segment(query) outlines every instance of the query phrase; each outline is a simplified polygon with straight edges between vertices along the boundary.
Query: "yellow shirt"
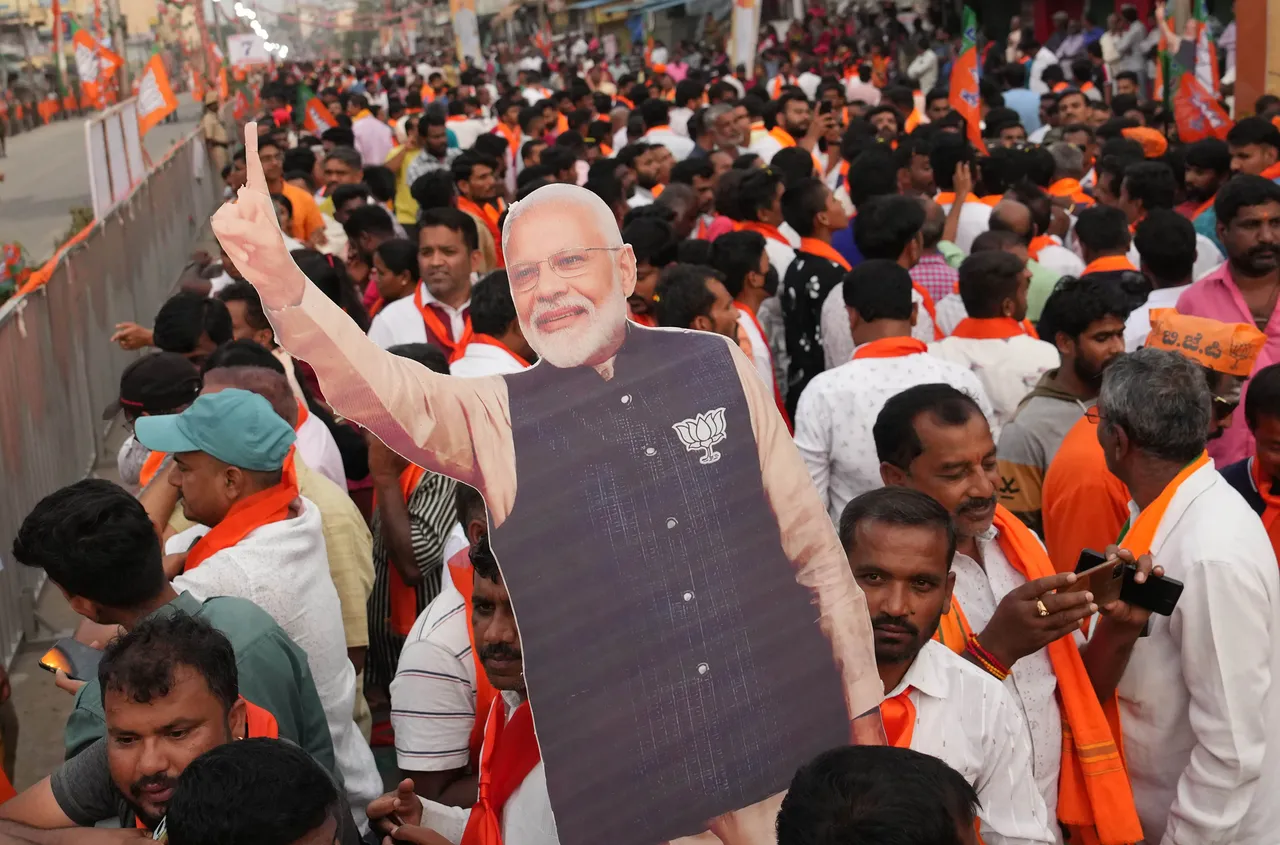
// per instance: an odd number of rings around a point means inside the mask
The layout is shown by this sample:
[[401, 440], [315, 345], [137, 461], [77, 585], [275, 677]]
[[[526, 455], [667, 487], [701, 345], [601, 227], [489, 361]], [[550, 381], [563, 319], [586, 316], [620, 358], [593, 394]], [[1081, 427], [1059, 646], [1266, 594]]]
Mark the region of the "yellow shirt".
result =
[[[412, 225], [417, 221], [418, 203], [413, 198], [410, 191], [410, 187], [405, 178], [413, 161], [421, 154], [422, 150], [410, 150], [405, 155], [396, 174], [396, 193], [394, 199], [394, 212], [396, 220], [403, 225]], [[403, 147], [397, 146], [391, 150], [387, 157], [388, 162], [399, 154]]]

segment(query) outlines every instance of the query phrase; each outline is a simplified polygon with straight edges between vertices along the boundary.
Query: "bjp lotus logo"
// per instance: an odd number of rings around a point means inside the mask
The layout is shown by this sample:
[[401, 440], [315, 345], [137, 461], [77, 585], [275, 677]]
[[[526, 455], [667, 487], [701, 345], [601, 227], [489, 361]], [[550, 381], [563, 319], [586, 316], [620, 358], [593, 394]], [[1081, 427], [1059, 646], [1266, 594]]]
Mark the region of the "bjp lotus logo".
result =
[[714, 464], [722, 455], [714, 450], [715, 445], [725, 440], [726, 434], [725, 407], [720, 407], [673, 424], [673, 428], [688, 451], [702, 450], [704, 454], [699, 458], [699, 462], [704, 465]]

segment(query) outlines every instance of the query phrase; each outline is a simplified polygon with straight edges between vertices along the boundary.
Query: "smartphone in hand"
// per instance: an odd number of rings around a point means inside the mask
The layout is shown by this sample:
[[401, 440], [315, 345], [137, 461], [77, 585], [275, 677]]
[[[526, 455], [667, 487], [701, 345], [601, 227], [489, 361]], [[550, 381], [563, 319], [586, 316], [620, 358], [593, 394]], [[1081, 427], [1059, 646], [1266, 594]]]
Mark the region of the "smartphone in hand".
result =
[[71, 638], [61, 638], [40, 659], [39, 666], [54, 674], [60, 669], [72, 680], [89, 681], [96, 678], [98, 665], [102, 658], [103, 652], [85, 645]]

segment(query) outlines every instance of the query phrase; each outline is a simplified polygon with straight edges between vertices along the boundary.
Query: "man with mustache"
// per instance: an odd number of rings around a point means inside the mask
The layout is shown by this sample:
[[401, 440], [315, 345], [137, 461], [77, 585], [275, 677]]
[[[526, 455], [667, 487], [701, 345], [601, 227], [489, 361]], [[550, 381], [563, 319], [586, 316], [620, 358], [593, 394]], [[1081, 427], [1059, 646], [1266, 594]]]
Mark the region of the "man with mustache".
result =
[[839, 533], [852, 571], [867, 598], [874, 633], [877, 666], [887, 694], [880, 708], [890, 744], [936, 756], [961, 773], [978, 793], [982, 840], [987, 843], [1054, 843], [1046, 808], [1031, 773], [1032, 746], [1017, 702], [995, 678], [932, 639], [943, 613], [950, 611], [955, 575], [951, 570], [957, 536], [949, 512], [927, 494], [901, 487], [885, 487], [861, 494], [846, 505], [839, 520]]
[[[381, 351], [298, 270], [271, 221], [274, 213], [251, 151], [248, 185], [237, 203], [222, 208], [213, 221], [220, 239], [261, 293], [282, 344], [313, 364], [336, 410], [366, 427], [409, 461], [477, 487], [488, 505], [492, 549], [509, 560], [502, 578], [521, 614], [521, 640], [560, 842], [647, 845], [707, 832], [727, 843], [770, 841], [782, 791], [799, 764], [833, 745], [882, 741], [869, 623], [861, 595], [840, 553], [838, 539], [766, 390], [749, 362], [728, 340], [705, 333], [649, 329], [628, 322], [626, 298], [634, 289], [637, 266], [608, 206], [588, 190], [562, 184], [545, 186], [510, 208], [503, 235], [508, 274], [523, 334], [541, 360], [522, 373], [471, 379], [443, 377]], [[609, 610], [610, 624], [580, 629], [563, 613], [567, 595]]]
[[[1280, 296], [1280, 186], [1266, 177], [1237, 174], [1220, 189], [1215, 204], [1218, 238], [1227, 253], [1227, 261], [1214, 272], [1198, 280], [1179, 297], [1176, 308], [1179, 313], [1209, 318], [1227, 323], [1247, 323], [1256, 326], [1268, 336], [1254, 366], [1259, 369], [1280, 361], [1280, 318], [1276, 315]], [[1221, 466], [1244, 459], [1253, 453], [1254, 440], [1244, 419], [1235, 418], [1222, 437], [1209, 444], [1209, 455]]]
[[1061, 360], [1060, 366], [1045, 373], [1035, 387], [1019, 404], [1014, 417], [1000, 432], [998, 454], [1001, 479], [1000, 502], [1035, 531], [1041, 534], [1040, 500], [1043, 477], [1065, 435], [1096, 398], [1104, 370], [1124, 353], [1125, 320], [1131, 310], [1120, 290], [1091, 277], [1063, 279], [1046, 301], [1038, 328], [1040, 337], [1055, 344]]
[[[955, 581], [951, 608], [936, 633], [941, 642], [995, 676], [1017, 699], [1028, 727], [1034, 780], [1052, 819], [1093, 819], [1101, 841], [1135, 842], [1143, 839], [1128, 781], [1121, 767], [1097, 765], [1099, 761], [1120, 754], [1089, 678], [1096, 664], [1112, 668], [1111, 653], [1078, 650], [1072, 637], [1082, 620], [1101, 610], [1086, 589], [1067, 590], [1077, 579], [1073, 573], [1057, 574], [1037, 537], [996, 500], [1000, 482], [996, 449], [989, 424], [973, 398], [949, 385], [929, 384], [911, 387], [887, 401], [872, 430], [884, 484], [908, 487], [930, 495], [952, 514], [958, 537], [952, 563]], [[1113, 642], [1129, 629], [1110, 617], [1129, 610], [1121, 601], [1104, 606], [1090, 644]], [[1064, 719], [1072, 734], [1064, 749]]]

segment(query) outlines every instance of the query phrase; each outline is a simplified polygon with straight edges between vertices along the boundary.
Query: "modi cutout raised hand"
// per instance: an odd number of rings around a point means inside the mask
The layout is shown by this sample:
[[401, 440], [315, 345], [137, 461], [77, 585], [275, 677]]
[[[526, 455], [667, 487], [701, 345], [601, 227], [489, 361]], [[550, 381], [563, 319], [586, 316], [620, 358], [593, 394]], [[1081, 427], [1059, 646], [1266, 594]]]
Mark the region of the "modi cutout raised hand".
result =
[[[883, 741], [878, 711], [882, 696], [865, 599], [855, 583], [832, 525], [776, 407], [750, 361], [724, 336], [695, 331], [645, 328], [628, 322], [626, 299], [636, 282], [636, 261], [607, 205], [593, 193], [573, 185], [547, 185], [511, 207], [502, 234], [516, 320], [539, 362], [517, 373], [469, 378], [442, 375], [380, 349], [292, 264], [271, 211], [249, 126], [248, 185], [214, 218], [214, 230], [243, 275], [259, 289], [280, 345], [315, 368], [330, 404], [411, 462], [478, 488], [487, 503], [489, 540], [518, 621], [524, 673], [512, 689], [509, 679], [491, 678], [494, 687], [530, 704], [558, 841], [567, 845], [654, 845], [704, 833], [730, 845], [772, 841], [778, 799], [799, 766], [832, 746]], [[433, 313], [430, 318], [453, 347], [486, 338]], [[412, 300], [427, 322], [433, 281], [424, 277]], [[447, 214], [423, 228], [424, 245], [432, 227], [452, 227]], [[501, 814], [503, 828], [521, 823], [515, 811]], [[470, 303], [450, 306], [465, 317]]]

